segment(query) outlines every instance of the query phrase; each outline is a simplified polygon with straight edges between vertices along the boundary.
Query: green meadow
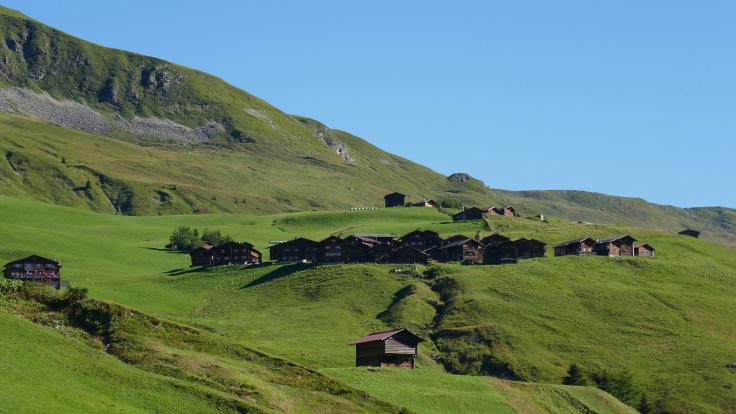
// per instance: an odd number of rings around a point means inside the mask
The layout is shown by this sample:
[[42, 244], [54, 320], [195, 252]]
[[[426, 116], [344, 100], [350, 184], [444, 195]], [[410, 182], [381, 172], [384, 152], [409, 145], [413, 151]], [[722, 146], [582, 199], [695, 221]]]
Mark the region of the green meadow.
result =
[[[391, 404], [418, 412], [449, 412], [452, 407], [466, 407], [469, 413], [481, 407], [498, 407], [494, 412], [570, 412], [583, 406], [596, 412], [626, 412], [617, 400], [592, 388], [559, 385], [570, 363], [577, 363], [589, 374], [605, 371], [630, 373], [638, 392], [673, 412], [725, 412], [736, 404], [732, 390], [735, 375], [724, 366], [734, 360], [736, 334], [730, 330], [736, 318], [736, 258], [733, 248], [647, 229], [577, 224], [556, 220], [546, 223], [524, 218], [495, 218], [487, 222], [452, 223], [447, 215], [425, 208], [292, 213], [263, 216], [213, 214], [133, 217], [101, 214], [11, 198], [0, 198], [0, 222], [4, 223], [0, 259], [7, 260], [34, 253], [62, 260], [64, 280], [88, 288], [91, 296], [197, 329], [319, 372]], [[399, 235], [418, 228], [432, 229], [443, 234], [487, 235], [494, 230], [513, 237], [539, 238], [550, 245], [576, 237], [628, 233], [657, 247], [656, 258], [552, 257], [523, 261], [516, 265], [495, 266], [431, 265], [427, 266], [359, 265], [312, 266], [308, 264], [191, 269], [188, 256], [163, 249], [173, 228], [182, 225], [220, 230], [266, 251], [270, 241], [302, 236], [319, 239], [329, 235], [362, 232], [387, 232]], [[354, 369], [354, 350], [348, 342], [368, 332], [398, 325], [410, 327], [427, 339], [420, 346], [419, 368], [414, 371]], [[422, 395], [443, 395], [443, 403], [431, 403]], [[504, 381], [482, 375], [496, 375], [518, 381]], [[115, 370], [130, 369], [112, 360]]]

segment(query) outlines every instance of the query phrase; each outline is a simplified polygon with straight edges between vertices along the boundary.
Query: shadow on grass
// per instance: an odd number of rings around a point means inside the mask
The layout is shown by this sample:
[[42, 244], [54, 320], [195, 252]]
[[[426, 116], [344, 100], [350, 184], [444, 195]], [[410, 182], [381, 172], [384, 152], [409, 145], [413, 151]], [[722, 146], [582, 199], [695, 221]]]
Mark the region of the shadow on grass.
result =
[[207, 271], [207, 267], [201, 266], [196, 267], [184, 268], [174, 269], [170, 270], [163, 273], [169, 276], [178, 276], [195, 273], [203, 273]]
[[277, 268], [261, 277], [246, 284], [241, 288], [248, 288], [253, 287], [279, 279], [285, 277], [302, 270], [310, 269], [318, 265], [314, 263], [294, 263], [296, 264], [285, 265]]
[[188, 254], [188, 253], [183, 251], [173, 250], [165, 248], [147, 247], [143, 247], [143, 249], [161, 252], [164, 252], [174, 254]]

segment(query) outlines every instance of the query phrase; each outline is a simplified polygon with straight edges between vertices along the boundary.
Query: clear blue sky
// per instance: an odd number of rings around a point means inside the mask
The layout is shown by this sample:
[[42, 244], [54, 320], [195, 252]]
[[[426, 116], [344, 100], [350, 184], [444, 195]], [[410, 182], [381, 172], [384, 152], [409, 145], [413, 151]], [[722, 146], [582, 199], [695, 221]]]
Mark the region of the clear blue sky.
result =
[[377, 1], [363, 2], [333, 1], [136, 1], [114, 2], [70, 0], [6, 0], [4, 4], [60, 29], [100, 44], [155, 56], [215, 74], [291, 113], [309, 116], [358, 135], [383, 148], [429, 166], [442, 173], [467, 172], [497, 189], [579, 189], [646, 198], [651, 201], [681, 206], [736, 205], [736, 2], [732, 1], [465, 1]]

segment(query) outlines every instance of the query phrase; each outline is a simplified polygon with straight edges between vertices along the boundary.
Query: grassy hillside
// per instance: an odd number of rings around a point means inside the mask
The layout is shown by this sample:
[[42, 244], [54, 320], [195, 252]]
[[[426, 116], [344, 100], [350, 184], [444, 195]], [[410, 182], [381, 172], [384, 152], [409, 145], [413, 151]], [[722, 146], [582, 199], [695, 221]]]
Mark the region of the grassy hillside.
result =
[[[276, 212], [378, 206], [387, 192], [399, 190], [415, 198], [456, 198], [470, 205], [514, 204], [525, 215], [542, 213], [572, 220], [643, 226], [674, 231], [688, 226], [703, 230], [705, 239], [736, 245], [736, 212], [720, 208], [684, 209], [650, 204], [643, 200], [569, 191], [515, 192], [488, 189], [484, 183], [462, 174], [448, 177], [384, 151], [349, 133], [333, 130], [314, 120], [286, 114], [265, 102], [210, 75], [147, 56], [101, 47], [68, 35], [6, 8], [0, 8], [0, 34], [6, 39], [0, 45], [0, 111], [27, 117], [0, 115], [0, 146], [5, 159], [0, 161], [0, 194], [84, 208], [100, 212], [138, 215], [210, 212], [269, 213]], [[49, 123], [72, 129], [51, 127]]]
[[[62, 259], [65, 275], [73, 284], [88, 286], [95, 297], [110, 300], [183, 323], [206, 327], [229, 339], [319, 370], [398, 405], [411, 405], [391, 396], [390, 384], [359, 371], [342, 372], [353, 363], [352, 339], [371, 330], [406, 324], [430, 339], [422, 345], [420, 363], [422, 372], [442, 374], [442, 365], [458, 373], [492, 374], [538, 382], [559, 383], [570, 363], [577, 363], [588, 373], [629, 371], [638, 389], [652, 400], [661, 400], [671, 412], [726, 412], [733, 404], [733, 373], [724, 366], [733, 361], [733, 337], [736, 256], [733, 250], [707, 242], [645, 229], [575, 224], [564, 221], [545, 223], [523, 219], [493, 219], [490, 226], [508, 235], [540, 238], [551, 244], [578, 236], [629, 233], [657, 247], [657, 258], [544, 258], [504, 267], [445, 265], [421, 267], [362, 265], [324, 266], [265, 266], [253, 268], [219, 268], [204, 272], [188, 268], [187, 256], [160, 250], [172, 228], [183, 224], [222, 230], [265, 249], [269, 240], [281, 240], [300, 235], [317, 238], [330, 234], [369, 231], [403, 233], [419, 227], [437, 230], [443, 234], [489, 234], [486, 222], [450, 223], [445, 215], [429, 209], [400, 209], [354, 212], [313, 212], [258, 216], [220, 214], [147, 217], [112, 216], [0, 197], [0, 221], [4, 222], [5, 243], [0, 249], [1, 260], [35, 252]], [[495, 399], [491, 394], [478, 397], [485, 402]]]

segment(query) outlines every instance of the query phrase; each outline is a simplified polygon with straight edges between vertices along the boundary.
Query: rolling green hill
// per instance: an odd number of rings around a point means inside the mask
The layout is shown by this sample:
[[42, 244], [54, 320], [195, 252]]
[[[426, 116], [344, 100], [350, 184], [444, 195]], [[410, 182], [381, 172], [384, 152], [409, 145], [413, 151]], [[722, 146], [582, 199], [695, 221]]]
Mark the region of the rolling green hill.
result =
[[[5, 242], [0, 248], [0, 260], [36, 253], [61, 259], [66, 277], [73, 285], [88, 287], [92, 296], [124, 305], [167, 320], [204, 329], [231, 341], [311, 368], [388, 402], [420, 412], [442, 412], [442, 405], [433, 408], [421, 398], [403, 396], [414, 387], [456, 395], [464, 403], [477, 406], [497, 401], [521, 412], [569, 412], [549, 409], [575, 389], [561, 393], [513, 382], [495, 383], [484, 377], [452, 376], [443, 372], [492, 375], [538, 383], [559, 384], [569, 364], [578, 363], [587, 374], [629, 372], [639, 393], [659, 402], [670, 412], [727, 412], [734, 404], [734, 375], [725, 365], [733, 361], [736, 279], [734, 250], [708, 242], [639, 228], [576, 224], [558, 220], [547, 223], [520, 218], [490, 220], [493, 229], [514, 237], [536, 237], [550, 244], [588, 234], [594, 237], [627, 232], [657, 247], [656, 258], [548, 257], [509, 266], [434, 265], [426, 267], [375, 265], [223, 267], [205, 271], [188, 268], [188, 256], [161, 249], [174, 226], [185, 225], [221, 230], [266, 249], [269, 240], [281, 240], [300, 235], [316, 238], [362, 231], [405, 233], [418, 227], [433, 229], [444, 235], [489, 233], [485, 222], [451, 223], [447, 216], [431, 209], [388, 209], [348, 212], [312, 212], [265, 215], [210, 214], [131, 217], [100, 214], [4, 197], [0, 199], [0, 220], [4, 225]], [[395, 325], [409, 326], [429, 340], [422, 345], [419, 371], [408, 380], [405, 373], [375, 373], [353, 368], [352, 339], [367, 332]], [[496, 384], [477, 399], [464, 399], [462, 391]], [[608, 403], [587, 401], [584, 406]], [[524, 410], [529, 405], [541, 411]]]
[[645, 201], [584, 192], [556, 191], [513, 192], [489, 189], [485, 183], [461, 173], [446, 177], [413, 162], [378, 149], [359, 137], [329, 128], [315, 120], [286, 114], [265, 102], [210, 75], [147, 56], [101, 47], [68, 35], [6, 8], [0, 8], [0, 62], [0, 111], [13, 115], [0, 115], [0, 146], [4, 159], [0, 160], [0, 194], [90, 209], [99, 212], [139, 215], [215, 212], [260, 213], [379, 206], [385, 193], [399, 190], [415, 198], [457, 199], [469, 205], [514, 204], [524, 215], [542, 214], [573, 220], [641, 226], [677, 231], [687, 226], [702, 230], [705, 239], [736, 245], [736, 211], [722, 208], [683, 209], [651, 204]]

